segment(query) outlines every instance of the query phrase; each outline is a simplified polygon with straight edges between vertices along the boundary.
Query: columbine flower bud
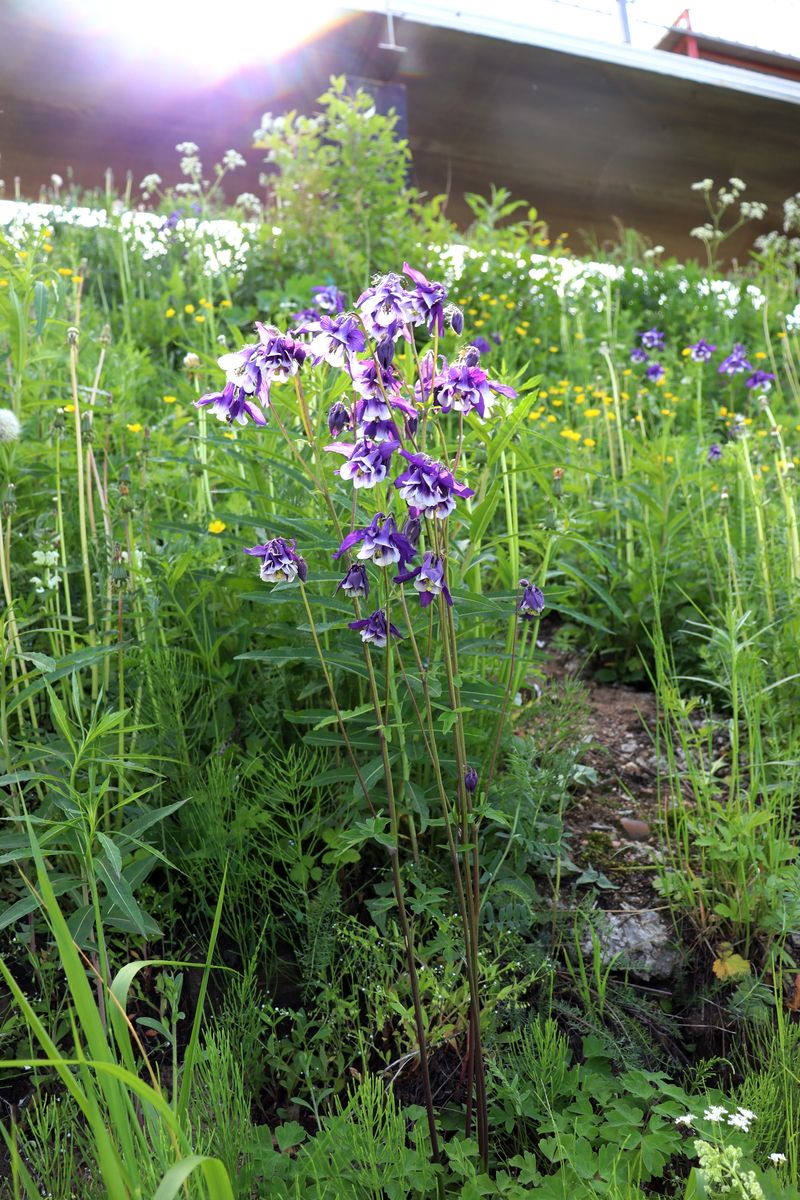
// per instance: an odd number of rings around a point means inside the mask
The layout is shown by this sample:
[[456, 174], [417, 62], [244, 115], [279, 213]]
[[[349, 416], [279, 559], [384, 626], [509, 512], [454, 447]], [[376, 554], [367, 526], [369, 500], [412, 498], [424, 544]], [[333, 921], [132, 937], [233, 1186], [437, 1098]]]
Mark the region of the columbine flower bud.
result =
[[447, 323], [454, 333], [458, 336], [462, 334], [464, 323], [464, 318], [461, 309], [454, 305], [448, 305], [443, 312]]
[[476, 791], [478, 784], [478, 772], [474, 767], [469, 766], [465, 769], [464, 776], [464, 784], [466, 789], [469, 793], [473, 793]]
[[421, 529], [421, 521], [417, 518], [408, 518], [403, 527], [402, 532], [414, 548], [418, 548]]
[[346, 405], [341, 401], [336, 401], [331, 407], [328, 413], [327, 422], [330, 434], [335, 437], [345, 429], [349, 428], [351, 421], [350, 413]]

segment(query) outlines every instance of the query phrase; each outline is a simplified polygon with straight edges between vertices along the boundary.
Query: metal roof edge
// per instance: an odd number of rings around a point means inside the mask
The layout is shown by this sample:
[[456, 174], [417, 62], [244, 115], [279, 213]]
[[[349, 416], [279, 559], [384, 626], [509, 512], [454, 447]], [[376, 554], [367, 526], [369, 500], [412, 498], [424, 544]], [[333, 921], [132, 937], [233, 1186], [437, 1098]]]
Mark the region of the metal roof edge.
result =
[[490, 38], [525, 44], [624, 67], [682, 79], [707, 86], [713, 86], [792, 104], [800, 105], [800, 84], [782, 77], [657, 50], [637, 47], [628, 44], [598, 41], [538, 28], [519, 22], [438, 8], [426, 3], [407, 0], [401, 5], [381, 3], [377, 0], [349, 0], [344, 6], [352, 11], [368, 11], [426, 25], [456, 30]]

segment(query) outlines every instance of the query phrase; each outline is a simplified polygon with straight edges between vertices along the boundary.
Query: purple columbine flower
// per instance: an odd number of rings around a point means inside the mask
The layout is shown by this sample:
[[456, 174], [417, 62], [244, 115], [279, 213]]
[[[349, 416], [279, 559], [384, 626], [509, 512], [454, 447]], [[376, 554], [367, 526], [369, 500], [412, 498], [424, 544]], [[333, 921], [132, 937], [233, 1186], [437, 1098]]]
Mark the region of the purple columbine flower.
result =
[[636, 363], [643, 363], [649, 361], [649, 356], [646, 351], [639, 347], [634, 347], [630, 353], [630, 361]]
[[337, 400], [332, 404], [327, 416], [327, 423], [330, 434], [334, 437], [338, 436], [342, 431], [349, 428], [351, 423], [351, 413], [345, 404], [341, 401]]
[[731, 375], [748, 371], [752, 371], [752, 366], [747, 358], [747, 353], [745, 348], [742, 344], [736, 343], [730, 354], [723, 360], [718, 369], [719, 373]]
[[390, 459], [398, 443], [388, 441], [377, 444], [365, 438], [353, 444], [337, 442], [325, 446], [324, 450], [345, 455], [348, 460], [337, 469], [341, 479], [351, 479], [355, 488], [371, 488], [382, 482], [387, 477]]
[[645, 372], [646, 378], [652, 381], [657, 382], [665, 376], [665, 368], [659, 363], [652, 363]]
[[410, 464], [407, 470], [395, 479], [394, 484], [414, 515], [421, 513], [428, 517], [446, 518], [455, 508], [455, 496], [465, 498], [474, 495], [473, 489], [457, 482], [453, 474], [445, 465], [422, 454], [416, 454], [400, 449], [400, 453]]
[[434, 402], [444, 414], [454, 410], [463, 414], [474, 410], [482, 418], [489, 418], [496, 395], [514, 399], [518, 395], [513, 388], [488, 379], [487, 373], [479, 365], [479, 351], [471, 345], [461, 360], [449, 367], [444, 359], [441, 372], [433, 378], [433, 394]]
[[289, 335], [283, 335], [276, 328], [256, 322], [260, 342], [245, 345], [239, 350], [218, 357], [218, 365], [226, 372], [227, 382], [222, 392], [206, 394], [194, 403], [197, 407], [211, 405], [219, 419], [245, 424], [248, 415], [258, 424], [266, 423], [256, 415], [256, 410], [250, 399], [257, 399], [264, 409], [270, 406], [270, 386], [273, 381], [282, 381], [297, 373], [307, 354], [306, 348]]
[[481, 354], [488, 354], [491, 350], [491, 344], [485, 337], [478, 335], [472, 339], [470, 344]]
[[369, 591], [369, 583], [366, 568], [362, 563], [356, 563], [349, 568], [345, 576], [337, 586], [336, 591], [343, 590], [349, 599], [367, 598]]
[[390, 273], [377, 279], [372, 287], [365, 290], [355, 303], [360, 310], [366, 327], [371, 336], [380, 339], [387, 337], [394, 342], [401, 334], [410, 341], [409, 327], [413, 324], [416, 313], [416, 307], [414, 294], [406, 290], [404, 281], [400, 275]]
[[545, 606], [545, 602], [543, 594], [539, 587], [522, 578], [520, 585], [523, 589], [523, 594], [518, 604], [517, 610], [520, 617], [524, 619], [531, 620], [542, 612]]
[[389, 407], [381, 396], [357, 400], [355, 405], [356, 435], [359, 439], [368, 439], [377, 443], [392, 442], [399, 444], [400, 438]]
[[448, 605], [452, 607], [453, 601], [445, 580], [443, 561], [440, 557], [434, 555], [430, 552], [426, 552], [422, 564], [411, 570], [402, 572], [393, 578], [395, 582], [403, 584], [413, 580], [415, 588], [419, 595], [420, 603], [423, 608], [428, 607], [437, 596], [442, 595]]
[[345, 537], [339, 549], [333, 556], [337, 559], [360, 543], [357, 557], [362, 560], [371, 560], [378, 566], [383, 567], [398, 564], [402, 570], [414, 557], [416, 552], [415, 547], [407, 536], [399, 530], [394, 517], [378, 513], [373, 518], [368, 527], [354, 530]]
[[746, 385], [748, 389], [759, 388], [766, 392], [770, 390], [775, 379], [774, 374], [758, 369], [746, 380]]
[[398, 638], [402, 637], [399, 630], [391, 623], [387, 624], [386, 616], [383, 610], [376, 610], [369, 617], [347, 623], [350, 629], [360, 632], [363, 643], [371, 643], [377, 648], [382, 648], [386, 646], [390, 634]]
[[697, 342], [689, 347], [690, 356], [694, 362], [708, 362], [716, 350], [718, 346], [708, 343], [705, 339], [701, 338]]
[[345, 294], [334, 285], [325, 286], [315, 286], [311, 288], [313, 306], [321, 312], [337, 314], [344, 312], [346, 305]]
[[[385, 342], [378, 346], [376, 353], [377, 365], [374, 358], [361, 359], [349, 366], [354, 387], [358, 394], [366, 399], [373, 398], [383, 400], [400, 394], [402, 379], [392, 364], [391, 358]], [[393, 349], [393, 343], [388, 342], [388, 348]]]
[[414, 281], [415, 286], [411, 294], [416, 315], [420, 323], [425, 324], [430, 333], [437, 332], [440, 337], [444, 332], [444, 303], [447, 294], [445, 287], [441, 283], [429, 281], [423, 273], [404, 263], [403, 272]]
[[718, 444], [714, 443], [709, 447], [707, 458], [708, 463], [712, 463], [721, 460], [722, 456], [722, 449]]
[[324, 361], [335, 368], [341, 369], [358, 353], [362, 352], [366, 346], [365, 336], [355, 317], [351, 315], [342, 314], [332, 317], [325, 315], [321, 316], [319, 322], [319, 331], [308, 345], [308, 352], [315, 364]]
[[246, 425], [248, 416], [256, 425], [265, 426], [267, 421], [262, 409], [249, 398], [247, 393], [229, 382], [221, 392], [205, 394], [194, 402], [195, 407], [211, 406], [212, 410], [217, 418], [230, 424], [236, 423]]
[[267, 583], [292, 582], [298, 577], [305, 583], [307, 576], [307, 565], [304, 559], [296, 553], [296, 542], [277, 537], [264, 544], [244, 549], [244, 553], [261, 558], [260, 578]]
[[464, 785], [468, 793], [474, 793], [477, 789], [479, 778], [477, 770], [471, 766], [466, 766], [464, 774]]
[[642, 346], [649, 350], [656, 349], [664, 349], [664, 334], [655, 327], [639, 334], [639, 336]]

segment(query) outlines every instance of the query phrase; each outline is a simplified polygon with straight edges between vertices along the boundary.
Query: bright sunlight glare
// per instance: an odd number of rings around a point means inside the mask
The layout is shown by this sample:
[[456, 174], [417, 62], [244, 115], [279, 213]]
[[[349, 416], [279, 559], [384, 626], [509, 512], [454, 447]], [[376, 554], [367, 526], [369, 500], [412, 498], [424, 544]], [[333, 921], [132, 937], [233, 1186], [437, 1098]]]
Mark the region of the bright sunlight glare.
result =
[[333, 21], [337, 6], [329, 0], [303, 0], [287, 5], [270, 0], [223, 0], [222, 4], [207, 0], [136, 0], [131, 5], [117, 0], [62, 0], [60, 5], [81, 33], [117, 43], [120, 57], [150, 60], [160, 66], [171, 62], [212, 78], [218, 78], [259, 62], [269, 62], [321, 31], [325, 24]]

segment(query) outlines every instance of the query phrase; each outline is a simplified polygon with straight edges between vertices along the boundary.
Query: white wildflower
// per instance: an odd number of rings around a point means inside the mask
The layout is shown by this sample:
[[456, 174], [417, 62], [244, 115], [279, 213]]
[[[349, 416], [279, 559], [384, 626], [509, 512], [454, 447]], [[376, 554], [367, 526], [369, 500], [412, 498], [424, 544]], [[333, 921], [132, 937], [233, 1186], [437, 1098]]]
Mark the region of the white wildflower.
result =
[[728, 182], [731, 188], [741, 192], [746, 190], [746, 185], [742, 180], [737, 177], [731, 177]]
[[767, 212], [767, 206], [765, 203], [756, 201], [742, 201], [740, 205], [740, 212], [742, 217], [749, 220], [763, 220]]
[[705, 192], [709, 192], [713, 186], [713, 180], [710, 178], [704, 178], [703, 180], [696, 182], [691, 185], [691, 190]]
[[52, 186], [57, 190], [63, 186], [63, 179], [58, 173], [53, 173], [50, 178]]
[[146, 198], [160, 186], [162, 182], [161, 177], [156, 173], [150, 173], [143, 178], [140, 184], [140, 189]]
[[693, 1114], [687, 1113], [676, 1117], [674, 1121], [675, 1125], [681, 1125], [689, 1127], [693, 1124], [695, 1118]]
[[727, 1115], [727, 1111], [722, 1105], [716, 1105], [708, 1107], [704, 1112], [703, 1116], [706, 1121], [718, 1122], [723, 1116]]
[[786, 1155], [780, 1152], [774, 1152], [769, 1155], [769, 1160], [775, 1164], [784, 1163], [786, 1162]]
[[235, 206], [246, 211], [256, 212], [260, 212], [262, 206], [259, 198], [254, 193], [246, 192], [239, 195], [235, 201]]
[[730, 1126], [738, 1128], [745, 1132], [749, 1132], [751, 1121], [740, 1111], [729, 1115], [726, 1122]]
[[9, 409], [2, 408], [0, 411], [0, 444], [7, 443], [11, 443], [19, 439], [21, 432], [21, 425], [15, 413]]
[[234, 149], [229, 149], [223, 156], [222, 162], [225, 168], [229, 170], [233, 170], [246, 165], [246, 161], [240, 153]]
[[199, 147], [193, 142], [186, 141], [177, 144], [175, 148], [177, 152], [183, 155], [196, 155], [199, 151]]

